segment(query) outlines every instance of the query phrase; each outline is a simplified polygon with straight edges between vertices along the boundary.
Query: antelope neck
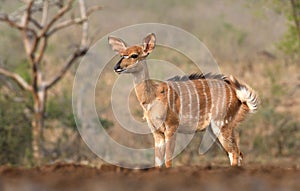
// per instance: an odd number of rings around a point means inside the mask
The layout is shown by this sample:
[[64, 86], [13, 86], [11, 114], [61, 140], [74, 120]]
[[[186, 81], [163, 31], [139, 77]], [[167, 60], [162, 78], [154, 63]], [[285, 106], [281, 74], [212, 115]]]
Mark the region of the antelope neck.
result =
[[149, 80], [149, 74], [148, 69], [145, 58], [144, 60], [139, 61], [142, 63], [140, 63], [142, 67], [142, 69], [133, 73], [132, 74], [134, 78], [134, 82], [135, 86], [140, 84], [143, 83], [148, 83], [145, 81]]
[[142, 63], [138, 63], [142, 66], [140, 70], [136, 72], [132, 73], [132, 74], [134, 78], [135, 91], [138, 98], [138, 99], [142, 105], [145, 104], [149, 104], [155, 97], [156, 88], [152, 80], [149, 79], [149, 74], [147, 65], [145, 60], [141, 60]]

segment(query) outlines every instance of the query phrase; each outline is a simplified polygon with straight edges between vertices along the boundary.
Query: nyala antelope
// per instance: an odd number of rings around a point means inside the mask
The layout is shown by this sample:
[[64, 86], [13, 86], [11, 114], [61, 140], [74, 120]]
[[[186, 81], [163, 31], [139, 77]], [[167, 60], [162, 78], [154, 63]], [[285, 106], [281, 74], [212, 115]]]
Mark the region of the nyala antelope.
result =
[[142, 45], [136, 45], [128, 47], [121, 39], [114, 37], [109, 37], [108, 41], [114, 51], [116, 51], [121, 57], [120, 61], [115, 65], [114, 70], [117, 74], [129, 73], [133, 75], [136, 95], [140, 104], [144, 111], [144, 116], [153, 135], [155, 143], [155, 167], [162, 167], [164, 163], [167, 168], [172, 166], [172, 156], [174, 151], [176, 136], [177, 132], [184, 133], [193, 133], [197, 131], [205, 130], [213, 121], [220, 133], [216, 135], [217, 140], [226, 152], [230, 160], [230, 164], [233, 166], [241, 165], [243, 155], [238, 146], [234, 133], [234, 129], [245, 117], [247, 113], [252, 113], [257, 110], [258, 104], [258, 96], [248, 85], [240, 82], [232, 76], [205, 74], [194, 74], [187, 76], [179, 77], [177, 76], [164, 82], [150, 79], [146, 62], [147, 56], [152, 52], [155, 47], [156, 36], [152, 33], [145, 37]]

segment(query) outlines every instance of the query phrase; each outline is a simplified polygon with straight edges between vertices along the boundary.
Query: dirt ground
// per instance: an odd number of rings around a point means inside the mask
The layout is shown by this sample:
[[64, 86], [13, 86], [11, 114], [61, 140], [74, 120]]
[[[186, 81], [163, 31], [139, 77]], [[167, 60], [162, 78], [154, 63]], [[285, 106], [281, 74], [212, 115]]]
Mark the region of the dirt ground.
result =
[[53, 164], [29, 169], [4, 166], [0, 167], [0, 191], [13, 191], [17, 190], [28, 191], [76, 191], [127, 190], [171, 190], [175, 191], [184, 190], [212, 190], [216, 191], [221, 190], [253, 190], [257, 191], [278, 190], [300, 190], [300, 168], [296, 166], [282, 168], [274, 166], [248, 165], [244, 167], [240, 168], [213, 166], [208, 165], [204, 166], [185, 166], [168, 169], [155, 169], [135, 170], [125, 169], [109, 165], [104, 165], [98, 168], [75, 164]]

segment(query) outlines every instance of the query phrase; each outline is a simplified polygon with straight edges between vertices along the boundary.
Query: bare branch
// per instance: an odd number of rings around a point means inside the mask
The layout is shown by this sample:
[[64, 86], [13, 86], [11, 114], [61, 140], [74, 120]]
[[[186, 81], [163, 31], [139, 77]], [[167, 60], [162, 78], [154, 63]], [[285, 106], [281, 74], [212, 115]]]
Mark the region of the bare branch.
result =
[[48, 18], [48, 14], [49, 4], [48, 0], [43, 0], [43, 9], [41, 23], [42, 26], [45, 26], [47, 22]]
[[47, 33], [56, 21], [61, 18], [64, 14], [70, 10], [73, 2], [75, 0], [69, 0], [67, 4], [68, 5], [66, 5], [59, 10], [58, 12], [50, 21], [44, 28], [39, 36], [39, 38], [46, 35]]
[[46, 36], [50, 36], [51, 35], [59, 30], [63, 29], [76, 24], [81, 24], [88, 19], [84, 18], [85, 19], [80, 18], [74, 18], [76, 19], [72, 19], [64, 21], [60, 23], [53, 27], [53, 29], [51, 29], [48, 33], [47, 31]]
[[40, 63], [42, 59], [46, 49], [48, 40], [48, 37], [44, 37], [46, 38], [43, 38], [40, 50], [39, 49], [39, 53], [37, 57], [36, 62], [38, 65]]
[[33, 5], [34, 1], [32, 0], [30, 0], [27, 5], [26, 11], [22, 19], [22, 24], [25, 30], [27, 28], [28, 26], [28, 25], [31, 15], [31, 9]]
[[[29, 37], [26, 30], [23, 30], [23, 42], [27, 56], [29, 60], [31, 65], [32, 77], [32, 88], [36, 93], [38, 86], [38, 64], [35, 60], [35, 53], [40, 40], [38, 37], [36, 37], [32, 39]], [[27, 6], [26, 12], [25, 13], [22, 19], [23, 25], [25, 29], [27, 29], [31, 16], [31, 9], [34, 1], [32, 0], [30, 0]]]
[[22, 25], [18, 24], [17, 20], [10, 18], [10, 16], [8, 16], [8, 15], [4, 13], [0, 13], [0, 21], [1, 21], [7, 24], [13, 28], [17, 29], [21, 31], [25, 31], [29, 32], [34, 36], [36, 36], [36, 32], [31, 28], [30, 29], [27, 25], [27, 27], [25, 27]]
[[30, 20], [31, 23], [35, 25], [38, 29], [42, 29], [42, 26], [38, 21], [31, 17]]
[[[44, 0], [34, 0], [34, 3], [31, 9], [31, 15], [32, 15], [38, 12], [43, 12]], [[19, 17], [21, 16], [19, 15], [24, 15], [24, 11], [25, 13], [27, 9], [27, 6], [25, 6], [29, 3], [26, 1], [23, 2], [26, 4], [26, 5], [19, 8], [12, 13], [11, 12], [10, 16]], [[48, 0], [49, 7], [52, 6], [56, 6], [56, 1], [50, 0]]]
[[103, 8], [99, 6], [95, 6], [91, 8], [87, 11], [86, 7], [85, 0], [79, 0], [79, 1], [80, 12], [81, 18], [72, 19], [61, 23], [57, 25], [56, 26], [56, 27], [52, 29], [49, 34], [51, 34], [55, 32], [60, 29], [70, 26], [74, 24], [82, 24], [82, 33], [81, 44], [78, 50], [75, 51], [68, 59], [58, 74], [51, 80], [47, 83], [46, 84], [46, 89], [50, 88], [54, 85], [63, 77], [70, 67], [74, 64], [77, 59], [85, 55], [88, 50], [89, 46], [88, 40], [88, 16], [94, 12]]
[[[88, 24], [87, 20], [85, 20], [82, 25], [82, 32], [81, 43], [81, 47], [87, 47], [88, 45]], [[79, 4], [81, 17], [83, 19], [87, 18], [87, 16], [85, 0], [79, 0]]]
[[100, 6], [92, 6], [94, 7], [90, 7], [86, 12], [86, 16], [85, 17], [77, 18], [72, 18], [70, 19], [57, 24], [50, 30], [46, 34], [46, 36], [50, 36], [51, 35], [59, 30], [66, 28], [73, 25], [81, 24], [85, 23], [88, 19], [89, 16], [96, 11], [100, 10], [103, 8]]
[[[63, 66], [56, 76], [53, 77], [46, 85], [47, 89], [51, 87], [57, 83], [65, 74], [70, 67], [75, 63], [77, 59], [86, 54], [89, 46], [88, 37], [88, 17], [94, 12], [103, 8], [100, 6], [94, 6], [87, 9], [85, 0], [79, 0], [80, 16], [79, 18], [73, 18], [69, 20], [64, 21], [60, 23], [56, 24], [56, 22], [66, 14], [71, 8], [74, 0], [68, 0], [66, 4], [62, 4], [58, 12], [47, 23], [48, 17], [48, 10], [50, 5], [50, 1], [46, 0], [41, 1], [43, 6], [43, 8], [38, 9], [42, 11], [42, 18], [40, 23], [31, 16], [35, 5], [34, 0], [28, 0], [27, 3], [26, 9], [24, 9], [23, 15], [21, 19], [21, 24], [18, 24], [19, 21], [11, 20], [8, 15], [4, 14], [0, 14], [0, 21], [4, 21], [13, 27], [18, 29], [23, 32], [23, 38], [24, 44], [29, 60], [32, 65], [32, 86], [23, 80], [25, 83], [22, 82], [22, 77], [20, 81], [20, 77], [16, 74], [10, 73], [2, 68], [1, 71], [4, 75], [9, 76], [14, 79], [18, 79], [19, 83], [25, 89], [32, 89], [36, 88], [37, 84], [37, 79], [38, 65], [42, 59], [46, 48], [49, 35], [54, 33], [61, 29], [74, 25], [78, 24], [82, 25], [82, 31], [81, 44], [79, 48], [68, 58]], [[37, 28], [41, 30], [38, 36], [34, 30], [28, 27], [29, 23], [31, 23]], [[30, 31], [34, 36], [35, 34], [34, 38], [30, 37]], [[39, 7], [41, 4], [39, 2]]]
[[23, 28], [22, 32], [23, 38], [23, 42], [26, 53], [30, 59], [31, 63], [33, 59], [32, 56], [34, 55], [32, 54], [35, 48], [35, 47], [32, 46], [33, 44], [36, 45], [36, 43], [31, 43], [34, 41], [36, 41], [36, 33], [35, 31], [31, 29], [31, 33], [34, 33], [29, 35], [35, 35], [32, 37], [33, 36], [29, 36], [28, 29], [30, 27], [28, 27], [31, 16], [31, 9], [33, 5], [34, 1], [35, 0], [30, 0], [28, 3], [25, 14], [24, 15], [22, 18], [22, 22]]
[[81, 17], [82, 18], [78, 18], [65, 21], [55, 26], [47, 35], [50, 35], [59, 30], [72, 25], [77, 24], [82, 24], [82, 33], [81, 44], [78, 50], [75, 51], [68, 59], [58, 74], [51, 80], [47, 83], [46, 84], [46, 89], [50, 88], [54, 85], [63, 77], [70, 67], [74, 64], [77, 59], [85, 55], [88, 50], [89, 46], [88, 40], [88, 16], [94, 12], [103, 8], [99, 6], [95, 6], [91, 8], [87, 11], [85, 0], [79, 0], [80, 13]]
[[0, 16], [0, 21], [4, 22], [11, 26], [12, 27], [20, 30], [24, 30], [24, 27], [18, 24], [14, 20], [10, 19], [8, 15], [3, 13], [1, 13]]
[[87, 11], [87, 16], [89, 16], [96, 11], [101, 10], [104, 8], [101, 6], [96, 6], [98, 5], [90, 7], [89, 7]]
[[3, 68], [0, 68], [0, 74], [5, 76], [15, 81], [21, 88], [25, 90], [30, 91], [32, 90], [32, 88], [21, 76], [16, 73], [11, 72]]
[[61, 70], [58, 73], [53, 79], [46, 83], [46, 89], [48, 89], [55, 85], [65, 74], [68, 70], [75, 62], [77, 59], [85, 55], [88, 50], [89, 49], [85, 48], [83, 49], [79, 49], [72, 54], [65, 63]]

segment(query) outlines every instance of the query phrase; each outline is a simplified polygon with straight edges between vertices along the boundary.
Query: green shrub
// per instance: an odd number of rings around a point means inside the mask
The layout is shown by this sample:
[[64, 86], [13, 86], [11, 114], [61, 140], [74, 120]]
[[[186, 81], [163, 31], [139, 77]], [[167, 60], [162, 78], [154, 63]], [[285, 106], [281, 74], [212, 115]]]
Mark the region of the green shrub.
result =
[[14, 165], [23, 164], [27, 165], [32, 162], [31, 143], [31, 127], [30, 120], [26, 117], [24, 113], [25, 109], [25, 104], [23, 103], [14, 101], [14, 99], [2, 93], [0, 96], [0, 151], [1, 149], [0, 156], [0, 164], [10, 164]]
[[299, 60], [300, 50], [300, 0], [289, 1], [279, 0], [270, 0], [270, 2], [275, 9], [277, 11], [284, 14], [287, 20], [287, 23], [288, 29], [284, 36], [279, 43], [277, 43], [278, 48], [288, 55], [294, 60]]

